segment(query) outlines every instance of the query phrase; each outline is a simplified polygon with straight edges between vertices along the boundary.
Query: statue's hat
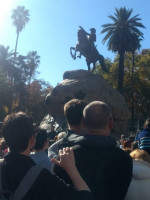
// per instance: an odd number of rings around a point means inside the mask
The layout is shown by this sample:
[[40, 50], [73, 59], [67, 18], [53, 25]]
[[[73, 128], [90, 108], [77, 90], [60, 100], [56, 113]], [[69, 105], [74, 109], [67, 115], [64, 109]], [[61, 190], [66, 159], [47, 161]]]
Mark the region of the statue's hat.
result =
[[90, 31], [94, 33], [96, 32], [96, 29], [95, 28], [91, 28]]

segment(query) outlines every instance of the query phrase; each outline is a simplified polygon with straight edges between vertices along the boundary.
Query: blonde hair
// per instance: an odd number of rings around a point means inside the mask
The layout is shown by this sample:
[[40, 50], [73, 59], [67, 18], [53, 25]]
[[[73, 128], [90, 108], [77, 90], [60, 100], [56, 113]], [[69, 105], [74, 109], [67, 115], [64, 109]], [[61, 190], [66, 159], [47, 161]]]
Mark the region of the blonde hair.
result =
[[146, 151], [138, 149], [135, 150], [130, 153], [130, 155], [131, 157], [136, 160], [141, 160], [145, 161], [150, 162], [150, 156]]

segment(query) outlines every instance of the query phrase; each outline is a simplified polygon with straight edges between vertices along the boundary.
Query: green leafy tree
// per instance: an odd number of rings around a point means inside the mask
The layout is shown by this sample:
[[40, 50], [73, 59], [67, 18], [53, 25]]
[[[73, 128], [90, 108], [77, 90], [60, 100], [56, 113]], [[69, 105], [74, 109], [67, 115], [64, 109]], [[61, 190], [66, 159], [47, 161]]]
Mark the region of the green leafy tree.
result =
[[0, 45], [0, 64], [1, 74], [2, 72], [5, 74], [2, 74], [8, 77], [8, 78], [12, 77], [12, 72], [13, 58], [14, 52], [9, 50], [9, 46], [5, 47], [2, 45]]
[[26, 86], [27, 90], [26, 101], [25, 105], [26, 107], [26, 111], [31, 114], [35, 122], [37, 123], [41, 122], [42, 118], [47, 114], [47, 107], [45, 101], [46, 96], [52, 91], [52, 86], [48, 83], [42, 80], [38, 80], [36, 79], [30, 84], [29, 84]]
[[137, 28], [145, 28], [143, 24], [138, 21], [142, 20], [138, 17], [140, 15], [134, 15], [136, 16], [132, 17], [131, 16], [133, 12], [133, 9], [128, 9], [124, 8], [116, 9], [116, 14], [115, 12], [113, 17], [113, 15], [107, 16], [114, 21], [111, 23], [102, 25], [103, 29], [100, 33], [106, 33], [105, 38], [104, 36], [103, 43], [107, 42], [108, 50], [112, 50], [113, 52], [117, 52], [119, 55], [118, 77], [118, 89], [121, 93], [122, 91], [124, 79], [124, 58], [125, 52], [132, 52], [133, 48], [133, 45], [135, 45], [135, 40], [137, 43], [137, 37], [139, 38], [143, 38], [143, 33]]
[[12, 100], [13, 98], [12, 99], [13, 94], [12, 93], [11, 86], [12, 85], [8, 84], [7, 77], [3, 74], [4, 73], [0, 71], [0, 121], [2, 121], [7, 114], [8, 114], [11, 109], [12, 104]]
[[15, 64], [17, 50], [18, 42], [19, 35], [20, 33], [28, 22], [29, 22], [30, 19], [29, 10], [26, 10], [24, 6], [19, 6], [15, 9], [13, 9], [11, 19], [12, 17], [13, 24], [16, 28], [17, 37], [16, 38], [16, 42], [14, 56], [14, 62]]
[[[143, 49], [139, 54], [136, 50], [134, 60], [135, 64], [134, 69], [134, 89], [133, 91], [132, 84], [132, 57], [133, 57], [132, 53], [127, 53], [125, 54], [124, 65], [124, 72], [125, 70], [124, 79], [124, 89], [123, 94], [126, 100], [128, 108], [130, 109], [130, 110], [132, 114], [133, 103], [134, 105], [134, 124], [132, 124], [131, 122], [131, 126], [133, 129], [133, 125], [134, 125], [134, 129], [136, 128], [136, 124], [138, 119], [140, 120], [141, 124], [143, 124], [144, 120], [150, 116], [150, 49]], [[108, 82], [113, 88], [117, 88], [117, 69], [119, 61], [119, 55], [116, 55], [114, 61], [106, 60], [106, 67], [108, 62], [109, 62], [109, 72], [107, 75], [102, 72], [101, 73], [100, 66], [96, 66], [96, 72], [101, 74]]]
[[131, 41], [132, 43], [130, 49], [131, 47], [132, 59], [132, 73], [131, 78], [132, 82], [131, 80], [132, 84], [132, 110], [131, 108], [132, 112], [131, 110], [132, 116], [132, 129], [134, 132], [134, 120], [135, 122], [134, 117], [135, 110], [134, 105], [134, 77], [135, 61], [135, 51], [140, 49], [141, 45], [140, 44], [141, 38], [135, 33], [133, 33], [133, 40]]
[[20, 109], [24, 110], [25, 108], [26, 95], [28, 95], [27, 88], [26, 86], [31, 84], [31, 79], [33, 79], [38, 72], [36, 70], [39, 65], [40, 61], [40, 56], [38, 56], [36, 51], [31, 51], [26, 55], [28, 56], [24, 56], [20, 55], [18, 56], [16, 61], [17, 61], [15, 66], [14, 77], [15, 82], [14, 87], [15, 98], [18, 103], [17, 104], [18, 109]]

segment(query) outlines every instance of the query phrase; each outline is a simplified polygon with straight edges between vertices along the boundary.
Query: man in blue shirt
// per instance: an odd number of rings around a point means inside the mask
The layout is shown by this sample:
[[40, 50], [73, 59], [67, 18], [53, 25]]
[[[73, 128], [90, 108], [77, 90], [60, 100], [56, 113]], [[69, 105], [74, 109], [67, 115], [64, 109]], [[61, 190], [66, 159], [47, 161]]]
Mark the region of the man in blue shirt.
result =
[[140, 133], [138, 136], [139, 144], [139, 149], [141, 149], [147, 151], [150, 155], [150, 118], [149, 118], [145, 121], [144, 128]]

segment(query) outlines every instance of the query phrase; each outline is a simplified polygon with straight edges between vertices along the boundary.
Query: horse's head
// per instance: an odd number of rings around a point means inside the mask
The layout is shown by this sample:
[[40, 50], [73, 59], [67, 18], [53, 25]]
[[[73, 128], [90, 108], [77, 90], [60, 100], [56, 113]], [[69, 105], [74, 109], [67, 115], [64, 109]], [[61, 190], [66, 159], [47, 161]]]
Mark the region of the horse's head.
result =
[[81, 42], [79, 41], [83, 42], [81, 41], [87, 41], [87, 36], [85, 30], [81, 27], [80, 27], [77, 34], [78, 36], [78, 41]]

